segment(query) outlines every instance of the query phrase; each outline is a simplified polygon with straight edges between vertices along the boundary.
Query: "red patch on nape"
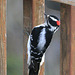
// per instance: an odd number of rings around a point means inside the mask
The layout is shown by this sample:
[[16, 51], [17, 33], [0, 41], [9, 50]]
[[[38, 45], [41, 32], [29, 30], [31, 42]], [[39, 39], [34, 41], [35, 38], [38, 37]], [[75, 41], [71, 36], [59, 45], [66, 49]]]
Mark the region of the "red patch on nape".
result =
[[57, 25], [59, 26], [60, 25], [60, 21], [57, 21]]

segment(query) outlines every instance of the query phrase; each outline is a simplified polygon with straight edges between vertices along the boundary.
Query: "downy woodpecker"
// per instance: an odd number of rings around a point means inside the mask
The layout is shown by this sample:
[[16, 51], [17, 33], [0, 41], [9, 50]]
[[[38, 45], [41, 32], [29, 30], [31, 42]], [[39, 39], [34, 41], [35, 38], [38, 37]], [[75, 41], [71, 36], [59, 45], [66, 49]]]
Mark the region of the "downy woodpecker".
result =
[[28, 61], [27, 61], [29, 68], [29, 75], [38, 75], [40, 67], [40, 65], [42, 65], [44, 61], [44, 58], [45, 52], [49, 45], [51, 41], [53, 35], [57, 30], [59, 28], [60, 22], [58, 18], [56, 16], [52, 15], [46, 15], [45, 13], [45, 20], [46, 18], [45, 23], [39, 25], [34, 27], [32, 30], [32, 31], [29, 37], [27, 46], [28, 52]]

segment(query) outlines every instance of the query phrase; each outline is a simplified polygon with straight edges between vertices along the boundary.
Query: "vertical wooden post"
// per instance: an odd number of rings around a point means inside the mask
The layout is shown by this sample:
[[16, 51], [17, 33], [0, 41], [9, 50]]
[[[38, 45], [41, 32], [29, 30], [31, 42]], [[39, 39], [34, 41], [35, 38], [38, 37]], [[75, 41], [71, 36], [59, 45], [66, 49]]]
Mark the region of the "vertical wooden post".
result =
[[[45, 6], [45, 1], [43, 0], [23, 0], [23, 14], [24, 28], [24, 38], [23, 43], [24, 41], [24, 47], [23, 45], [24, 49], [24, 53], [23, 51], [24, 55], [23, 53], [24, 57], [24, 75], [29, 75], [27, 74], [28, 68], [27, 70], [28, 65], [27, 67], [27, 60], [26, 62], [27, 58], [27, 45], [28, 35], [32, 28], [37, 25], [42, 24], [44, 22], [44, 18]], [[44, 62], [42, 66], [41, 65], [40, 75], [44, 75]]]
[[61, 39], [61, 44], [60, 57], [61, 55], [60, 62], [61, 63], [60, 66], [61, 71], [60, 69], [60, 75], [75, 75], [75, 7], [73, 6], [68, 5], [64, 4], [61, 4], [61, 8], [60, 8], [61, 10], [60, 14], [61, 12], [61, 27], [60, 31]]
[[75, 6], [71, 6], [71, 55], [70, 68], [70, 75], [75, 75]]
[[23, 57], [24, 61], [24, 66], [23, 64], [24, 70], [23, 68], [24, 72], [24, 75], [28, 75], [28, 71], [27, 58], [27, 43], [29, 34], [32, 28], [32, 0], [23, 0], [23, 24], [24, 22], [23, 29], [23, 50], [24, 48], [23, 53], [23, 55], [24, 59]]
[[37, 0], [39, 1], [35, 0], [32, 0], [32, 5], [33, 15], [32, 19], [33, 17], [33, 27], [40, 24], [44, 23], [44, 19], [45, 7], [45, 0]]
[[[33, 22], [33, 27], [40, 24], [44, 23], [44, 19], [45, 7], [45, 0], [32, 0], [32, 6], [33, 14], [32, 19], [33, 17], [32, 24]], [[42, 66], [40, 66], [40, 71], [39, 75], [44, 75], [44, 62]]]
[[6, 60], [6, 0], [0, 0], [0, 75], [7, 75], [7, 72], [6, 67], [7, 69]]

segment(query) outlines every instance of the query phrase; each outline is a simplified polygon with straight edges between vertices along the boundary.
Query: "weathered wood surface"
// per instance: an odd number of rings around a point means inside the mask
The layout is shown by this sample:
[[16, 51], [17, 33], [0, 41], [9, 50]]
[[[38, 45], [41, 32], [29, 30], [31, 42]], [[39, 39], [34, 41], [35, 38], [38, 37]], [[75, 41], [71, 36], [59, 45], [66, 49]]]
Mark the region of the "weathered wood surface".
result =
[[61, 4], [61, 9], [60, 7], [61, 11], [60, 14], [61, 12], [61, 25], [60, 29], [61, 27], [60, 32], [61, 41], [61, 45], [60, 49], [61, 47], [60, 52], [60, 75], [75, 75], [75, 7], [69, 5], [63, 4]]
[[7, 69], [6, 56], [6, 0], [0, 0], [0, 75], [7, 75], [7, 70], [6, 67]]
[[23, 0], [23, 24], [24, 22], [23, 29], [23, 43], [24, 41], [23, 46], [23, 50], [24, 48], [23, 52], [24, 66], [22, 67], [24, 67], [23, 71], [24, 69], [24, 75], [28, 75], [28, 71], [27, 58], [27, 43], [29, 34], [32, 28], [32, 0]]
[[33, 3], [32, 7], [33, 13], [33, 18], [32, 16], [33, 20], [33, 27], [37, 25], [42, 24], [44, 22], [44, 18], [45, 8], [45, 0], [37, 0], [39, 1], [35, 0], [32, 0], [32, 5]]
[[[23, 28], [24, 32], [23, 42], [24, 42], [23, 46], [24, 52], [23, 50], [24, 64], [24, 75], [29, 75], [27, 73], [28, 71], [27, 66], [28, 68], [27, 63], [27, 45], [28, 35], [31, 31], [31, 29], [35, 26], [44, 22], [44, 17], [45, 7], [44, 3], [45, 4], [44, 0], [38, 0], [40, 1], [36, 0], [23, 0], [23, 17], [24, 25], [24, 30]], [[43, 65], [41, 67], [40, 74], [38, 75], [44, 75], [44, 62]]]
[[60, 13], [61, 13], [60, 17], [61, 15], [61, 25], [60, 34], [61, 40], [60, 39], [61, 43], [60, 51], [61, 49], [60, 53], [61, 51], [60, 56], [61, 57], [60, 60], [61, 63], [60, 68], [61, 69], [60, 72], [61, 74], [59, 75], [70, 75], [70, 55], [71, 57], [70, 53], [71, 49], [71, 44], [70, 46], [71, 42], [71, 29], [70, 31], [71, 23], [70, 24], [71, 20], [70, 17], [71, 19], [70, 15], [71, 17], [70, 13], [71, 15], [71, 6], [69, 5], [61, 4], [61, 9], [60, 7], [61, 11]]
[[[33, 14], [32, 19], [33, 27], [40, 24], [44, 23], [44, 19], [45, 7], [45, 0], [32, 0], [32, 8], [33, 12], [32, 10]], [[40, 68], [40, 72], [39, 75], [44, 75], [44, 62], [43, 64]]]
[[52, 0], [50, 1], [54, 1], [67, 4], [74, 5], [75, 7], [75, 0]]
[[75, 75], [75, 7], [71, 6], [71, 62], [70, 63], [71, 67], [69, 68], [71, 68], [70, 75]]

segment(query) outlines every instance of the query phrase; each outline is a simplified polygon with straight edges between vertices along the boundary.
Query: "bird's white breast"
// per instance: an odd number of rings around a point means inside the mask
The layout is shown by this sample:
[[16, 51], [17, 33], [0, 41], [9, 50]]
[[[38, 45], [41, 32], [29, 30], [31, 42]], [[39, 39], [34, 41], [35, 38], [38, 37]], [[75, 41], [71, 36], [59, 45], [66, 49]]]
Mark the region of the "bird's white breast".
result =
[[38, 42], [37, 49], [38, 47], [40, 51], [41, 50], [43, 49], [46, 42], [45, 36], [46, 32], [44, 27], [41, 31]]

